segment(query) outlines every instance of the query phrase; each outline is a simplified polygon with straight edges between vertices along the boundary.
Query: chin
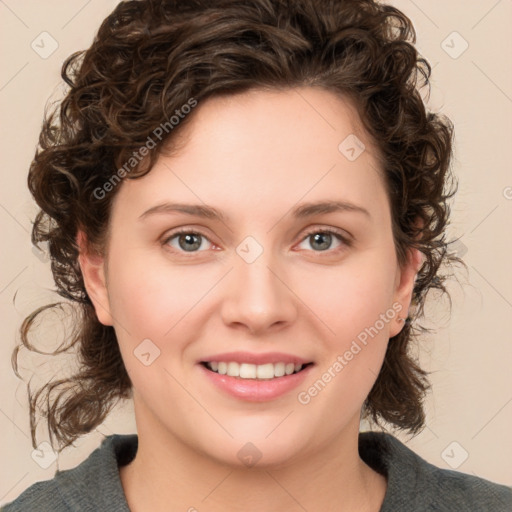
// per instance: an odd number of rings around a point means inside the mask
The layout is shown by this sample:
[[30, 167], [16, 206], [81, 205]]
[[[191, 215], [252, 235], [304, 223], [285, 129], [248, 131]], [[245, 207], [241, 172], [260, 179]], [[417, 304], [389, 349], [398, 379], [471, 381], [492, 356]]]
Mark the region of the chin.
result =
[[[237, 469], [245, 468], [276, 469], [290, 465], [300, 457], [304, 456], [304, 449], [308, 445], [305, 441], [303, 432], [300, 436], [291, 435], [284, 429], [280, 432], [275, 423], [272, 428], [265, 430], [263, 435], [260, 431], [251, 436], [251, 429], [247, 429], [245, 434], [234, 436], [234, 439], [224, 439], [223, 442], [209, 440], [210, 446], [205, 446], [205, 451], [210, 453], [211, 457], [224, 464]], [[216, 450], [212, 451], [213, 445]]]

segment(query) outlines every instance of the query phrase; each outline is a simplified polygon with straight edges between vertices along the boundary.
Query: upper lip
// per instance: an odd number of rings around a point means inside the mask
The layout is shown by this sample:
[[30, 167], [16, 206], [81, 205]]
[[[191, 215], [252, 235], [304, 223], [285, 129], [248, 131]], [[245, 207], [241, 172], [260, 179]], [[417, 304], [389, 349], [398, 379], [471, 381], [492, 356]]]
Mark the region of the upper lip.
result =
[[295, 355], [277, 352], [259, 353], [243, 352], [237, 351], [239, 352], [231, 352], [212, 355], [201, 360], [201, 362], [232, 362], [245, 363], [259, 365], [270, 363], [291, 363], [304, 365], [312, 361], [307, 360]]

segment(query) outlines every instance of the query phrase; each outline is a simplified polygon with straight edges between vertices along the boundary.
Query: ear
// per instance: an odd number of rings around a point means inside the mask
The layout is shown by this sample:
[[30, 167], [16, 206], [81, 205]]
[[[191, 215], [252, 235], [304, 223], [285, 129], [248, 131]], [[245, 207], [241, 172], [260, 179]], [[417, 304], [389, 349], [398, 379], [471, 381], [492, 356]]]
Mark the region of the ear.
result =
[[79, 229], [76, 239], [79, 250], [79, 257], [78, 259], [87, 293], [93, 304], [98, 320], [104, 325], [113, 325], [106, 283], [105, 270], [105, 260], [103, 256], [91, 250], [88, 245], [86, 236], [84, 232]]
[[408, 257], [407, 261], [403, 267], [397, 267], [393, 304], [400, 304], [401, 308], [394, 322], [391, 324], [389, 336], [392, 337], [399, 333], [404, 325], [404, 321], [399, 321], [398, 318], [407, 318], [412, 297], [416, 276], [424, 260], [424, 256], [417, 248], [410, 248], [408, 251]]

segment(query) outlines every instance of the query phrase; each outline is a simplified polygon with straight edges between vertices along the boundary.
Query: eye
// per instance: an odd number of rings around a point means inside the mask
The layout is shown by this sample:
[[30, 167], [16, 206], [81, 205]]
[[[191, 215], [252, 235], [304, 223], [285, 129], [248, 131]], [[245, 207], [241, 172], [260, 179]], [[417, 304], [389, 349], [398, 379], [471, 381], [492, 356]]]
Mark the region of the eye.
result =
[[[189, 253], [202, 252], [208, 249], [208, 243], [213, 246], [212, 242], [202, 233], [190, 230], [182, 229], [172, 233], [164, 239], [163, 244], [171, 246], [176, 251]], [[303, 238], [301, 244], [307, 243], [308, 239], [315, 252], [325, 252], [332, 248], [333, 241], [338, 243], [331, 253], [344, 247], [349, 247], [351, 244], [350, 240], [339, 232], [331, 228], [325, 228], [311, 231]]]
[[338, 246], [334, 248], [334, 251], [345, 246], [350, 246], [351, 244], [347, 237], [346, 237], [336, 230], [329, 228], [325, 228], [323, 229], [317, 229], [308, 233], [302, 241], [301, 244], [307, 243], [309, 239], [310, 246], [314, 248], [316, 252], [325, 252], [332, 248], [333, 241], [338, 241]]
[[[168, 245], [180, 252], [203, 252], [198, 250], [206, 244], [202, 243], [210, 240], [204, 235], [194, 231], [184, 230], [180, 230], [171, 234], [164, 240], [163, 244]], [[174, 241], [177, 243], [170, 243]]]

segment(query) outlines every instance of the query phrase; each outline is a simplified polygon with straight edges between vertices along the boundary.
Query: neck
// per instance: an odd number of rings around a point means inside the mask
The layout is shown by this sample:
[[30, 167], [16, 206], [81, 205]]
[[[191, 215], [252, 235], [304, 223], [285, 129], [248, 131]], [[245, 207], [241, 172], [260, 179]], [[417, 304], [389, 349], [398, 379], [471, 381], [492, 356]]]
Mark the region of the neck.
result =
[[225, 510], [251, 512], [264, 510], [270, 512], [316, 510], [344, 512], [355, 511], [379, 512], [386, 490], [386, 479], [364, 463], [359, 456], [358, 447], [359, 418], [355, 418], [347, 429], [320, 449], [281, 465], [243, 467], [224, 464], [187, 445], [170, 433], [151, 426], [138, 424], [139, 442], [136, 456], [130, 464], [120, 468], [120, 477], [131, 512], [156, 511], [225, 512]]

